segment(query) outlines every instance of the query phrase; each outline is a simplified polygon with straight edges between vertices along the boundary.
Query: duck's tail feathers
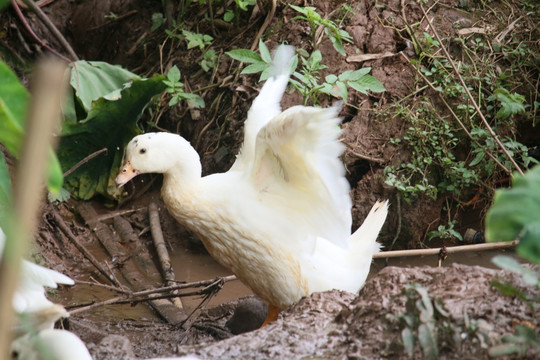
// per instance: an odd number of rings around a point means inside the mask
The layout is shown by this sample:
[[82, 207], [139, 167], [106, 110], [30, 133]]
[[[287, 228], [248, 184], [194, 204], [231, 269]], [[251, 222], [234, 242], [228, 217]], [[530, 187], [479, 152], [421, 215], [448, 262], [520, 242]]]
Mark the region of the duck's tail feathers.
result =
[[372, 255], [380, 250], [380, 245], [376, 240], [381, 229], [386, 219], [388, 212], [388, 200], [383, 201], [377, 201], [373, 206], [368, 215], [361, 226], [349, 237], [348, 242], [353, 252], [360, 252]]

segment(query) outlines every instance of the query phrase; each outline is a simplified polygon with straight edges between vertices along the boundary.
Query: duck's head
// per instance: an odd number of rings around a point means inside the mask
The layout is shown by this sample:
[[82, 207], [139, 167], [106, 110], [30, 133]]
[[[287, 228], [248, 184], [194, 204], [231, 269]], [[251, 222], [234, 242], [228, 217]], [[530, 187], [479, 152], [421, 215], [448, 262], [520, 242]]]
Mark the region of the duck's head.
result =
[[160, 173], [167, 174], [174, 170], [182, 172], [188, 175], [191, 173], [195, 176], [200, 176], [200, 163], [199, 156], [189, 143], [179, 135], [162, 132], [157, 133], [148, 133], [136, 136], [129, 142], [126, 148], [123, 163], [118, 175], [115, 180], [117, 187], [120, 187], [139, 174], [148, 173]]

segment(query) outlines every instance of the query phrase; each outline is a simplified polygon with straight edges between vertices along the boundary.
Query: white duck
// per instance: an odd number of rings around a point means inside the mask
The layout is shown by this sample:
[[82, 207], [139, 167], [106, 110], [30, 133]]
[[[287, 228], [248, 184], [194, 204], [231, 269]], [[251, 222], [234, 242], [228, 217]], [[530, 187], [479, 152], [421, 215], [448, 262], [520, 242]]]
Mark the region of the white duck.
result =
[[340, 133], [339, 105], [324, 109], [304, 106], [296, 106], [281, 112], [280, 102], [288, 82], [294, 49], [288, 46], [279, 46], [274, 57], [272, 78], [268, 79], [249, 111], [245, 126], [244, 143], [236, 161], [228, 172], [201, 177], [200, 158], [188, 141], [177, 135], [166, 133], [149, 133], [137, 136], [127, 145], [124, 162], [116, 181], [119, 187], [140, 173], [164, 173], [162, 196], [171, 214], [200, 237], [210, 254], [220, 263], [229, 269], [270, 306], [266, 323], [276, 319], [280, 308], [284, 308], [313, 292], [335, 289], [357, 292], [363, 285], [368, 274], [373, 254], [380, 250], [376, 239], [387, 215], [387, 202], [377, 202], [360, 228], [351, 236], [351, 202], [343, 164], [338, 158], [345, 148], [338, 140]]
[[92, 360], [90, 353], [81, 339], [71, 332], [65, 330], [53, 329], [47, 329], [34, 333], [30, 333], [15, 340], [11, 345], [11, 355], [13, 360]]
[[[62, 317], [67, 317], [68, 313], [63, 306], [54, 303], [47, 299], [45, 295], [45, 287], [54, 288], [59, 284], [73, 285], [74, 281], [69, 277], [58, 272], [41, 266], [23, 259], [22, 264], [22, 269], [18, 285], [12, 300], [14, 310], [21, 318], [24, 322], [24, 327], [36, 330], [49, 329], [53, 328], [55, 322]], [[5, 235], [0, 227], [0, 257], [1, 259], [5, 241]], [[18, 327], [17, 331], [20, 335], [25, 330]]]

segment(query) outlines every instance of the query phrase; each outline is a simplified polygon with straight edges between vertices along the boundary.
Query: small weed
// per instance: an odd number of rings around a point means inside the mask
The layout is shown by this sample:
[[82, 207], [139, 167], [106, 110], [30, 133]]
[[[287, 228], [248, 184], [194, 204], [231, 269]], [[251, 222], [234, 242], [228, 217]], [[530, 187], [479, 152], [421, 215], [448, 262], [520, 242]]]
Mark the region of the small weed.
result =
[[453, 239], [455, 238], [459, 240], [459, 241], [463, 241], [461, 234], [454, 229], [455, 223], [455, 221], [449, 221], [447, 225], [439, 225], [437, 229], [437, 230], [432, 231], [428, 232], [427, 237], [428, 235], [428, 241], [434, 239], [434, 238], [445, 239]]
[[454, 348], [459, 346], [461, 342], [460, 335], [460, 328], [452, 323], [449, 315], [440, 300], [431, 300], [427, 290], [418, 284], [409, 284], [402, 290], [402, 294], [406, 296], [405, 312], [397, 315], [388, 315], [388, 319], [393, 323], [397, 323], [401, 331], [401, 343], [408, 355], [413, 357], [416, 345], [420, 347], [422, 354], [425, 359], [438, 359], [440, 349], [444, 346], [450, 346]]
[[153, 14], [152, 15], [152, 21], [151, 32], [153, 32], [162, 26], [166, 21], [163, 14], [161, 13], [155, 13]]
[[314, 7], [301, 7], [293, 5], [290, 5], [293, 9], [302, 14], [293, 18], [293, 20], [303, 20], [308, 21], [311, 30], [312, 46], [316, 49], [318, 44], [317, 35], [317, 30], [321, 25], [324, 29], [324, 31], [331, 41], [334, 47], [341, 55], [346, 56], [345, 50], [343, 46], [343, 42], [352, 42], [352, 36], [346, 31], [342, 29], [332, 21], [324, 18], [318, 13]]
[[186, 100], [191, 106], [198, 108], [203, 108], [205, 105], [204, 100], [198, 95], [192, 93], [188, 93], [184, 92], [184, 84], [180, 81], [181, 75], [180, 71], [176, 65], [168, 71], [166, 80], [162, 80], [167, 87], [166, 91], [171, 94], [171, 98], [169, 102], [169, 106], [174, 106], [182, 100]]
[[260, 55], [253, 51], [246, 49], [237, 49], [226, 52], [227, 55], [236, 60], [242, 62], [250, 64], [242, 70], [241, 74], [248, 74], [261, 73], [259, 78], [259, 82], [268, 79], [271, 75], [271, 56], [269, 51], [264, 43], [261, 38], [259, 41], [259, 49]]
[[207, 72], [211, 69], [216, 67], [218, 62], [218, 57], [214, 49], [209, 49], [203, 54], [203, 58], [199, 63], [199, 64], [203, 70], [203, 71]]
[[411, 198], [419, 194], [424, 194], [436, 199], [440, 192], [450, 192], [460, 195], [463, 189], [474, 185], [478, 179], [478, 175], [474, 170], [469, 168], [465, 162], [457, 159], [453, 152], [459, 143], [459, 139], [456, 135], [454, 130], [446, 120], [437, 116], [427, 98], [412, 107], [407, 106], [399, 112], [410, 124], [403, 138], [393, 139], [391, 143], [398, 144], [405, 143], [410, 152], [410, 159], [398, 165], [389, 166], [385, 168], [385, 184], [398, 188], [406, 201], [410, 202]]
[[[328, 67], [322, 63], [322, 55], [319, 50], [315, 50], [311, 54], [302, 49], [298, 49], [292, 64], [293, 73], [290, 81], [303, 97], [303, 104], [306, 105], [309, 101], [313, 104], [319, 104], [319, 98], [321, 94], [326, 94], [339, 97], [346, 101], [349, 93], [348, 86], [364, 94], [368, 91], [377, 92], [381, 92], [385, 91], [384, 86], [374, 77], [368, 74], [372, 68], [365, 68], [353, 71], [351, 70], [346, 71], [338, 76], [331, 74], [326, 76], [324, 82], [321, 82], [321, 71]], [[242, 70], [241, 74], [246, 74], [261, 73], [258, 81], [265, 81], [271, 74], [271, 56], [268, 49], [262, 40], [259, 40], [259, 47], [260, 55], [253, 51], [246, 49], [241, 49], [231, 50], [225, 54], [236, 60], [250, 64]], [[298, 69], [299, 58], [301, 60], [300, 68]]]
[[196, 33], [186, 30], [182, 30], [182, 33], [187, 44], [187, 48], [190, 49], [197, 47], [202, 50], [207, 46], [211, 44], [213, 40], [213, 37], [209, 35]]

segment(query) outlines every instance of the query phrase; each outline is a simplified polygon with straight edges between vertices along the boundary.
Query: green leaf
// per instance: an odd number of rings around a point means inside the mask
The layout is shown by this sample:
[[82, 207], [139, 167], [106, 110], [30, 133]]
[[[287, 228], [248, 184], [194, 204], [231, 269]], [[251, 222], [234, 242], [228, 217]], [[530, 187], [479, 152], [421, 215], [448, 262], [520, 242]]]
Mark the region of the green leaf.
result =
[[162, 13], [153, 13], [152, 16], [152, 21], [151, 32], [155, 31], [157, 29], [162, 26], [165, 22], [165, 19]]
[[233, 11], [229, 9], [224, 13], [223, 18], [223, 20], [227, 22], [230, 22], [234, 17], [235, 16]]
[[349, 81], [348, 84], [350, 86], [354, 89], [362, 93], [367, 95], [367, 91], [378, 92], [382, 92], [387, 91], [380, 81], [374, 77], [370, 75], [365, 75], [355, 82]]
[[540, 171], [540, 166], [537, 166], [530, 170], [523, 176], [515, 175], [514, 180], [513, 188], [497, 190], [494, 197], [493, 205], [489, 210], [486, 217], [486, 239], [491, 242], [498, 241], [511, 241], [519, 237], [520, 241], [517, 250], [518, 254], [528, 260], [536, 263], [540, 263], [540, 215]]
[[24, 125], [27, 115], [27, 109], [29, 105], [30, 95], [24, 87], [19, 81], [17, 77], [5, 63], [0, 60], [0, 141], [7, 149], [10, 153], [17, 157], [20, 153], [24, 132]]
[[156, 75], [149, 79], [134, 80], [129, 87], [120, 89], [120, 98], [111, 100], [103, 97], [93, 101], [87, 117], [76, 123], [64, 122], [62, 127], [63, 135], [61, 139], [58, 153], [64, 170], [68, 170], [85, 157], [105, 147], [107, 152], [89, 161], [66, 178], [66, 188], [72, 191], [74, 196], [80, 199], [89, 199], [96, 194], [101, 194], [108, 197], [118, 196], [114, 180], [120, 166], [124, 147], [139, 130], [136, 124], [146, 106], [153, 96], [165, 90], [164, 77]]
[[425, 358], [430, 360], [434, 360], [438, 359], [438, 352], [437, 341], [434, 334], [429, 326], [425, 324], [420, 324], [418, 328], [418, 340]]
[[269, 50], [262, 40], [262, 38], [260, 38], [259, 41], [259, 49], [261, 56], [261, 58], [264, 62], [269, 63], [272, 61], [271, 55]]
[[325, 81], [330, 84], [334, 84], [338, 79], [338, 77], [337, 76], [333, 74], [330, 74], [325, 77]]
[[268, 64], [264, 63], [255, 63], [247, 66], [242, 70], [241, 74], [251, 74], [260, 72], [265, 70], [265, 69], [269, 68]]
[[[167, 73], [167, 78], [170, 82], [170, 85], [174, 85], [176, 83], [180, 80], [181, 75], [180, 71], [176, 65], [172, 66]], [[169, 84], [166, 80], [165, 82], [168, 86]]]
[[246, 63], [254, 63], [263, 62], [262, 58], [255, 52], [252, 51], [247, 49], [237, 49], [226, 52], [227, 55], [236, 60], [239, 61]]
[[12, 187], [10, 179], [10, 175], [3, 155], [0, 151], [0, 219], [4, 218], [6, 213], [10, 212], [9, 211], [11, 200]]
[[347, 86], [344, 82], [340, 81], [339, 80], [336, 84], [336, 85], [339, 90], [339, 94], [344, 101], [346, 101], [348, 97], [348, 90]]
[[408, 356], [412, 356], [414, 352], [414, 348], [415, 340], [414, 335], [409, 327], [406, 327], [402, 330], [401, 335], [404, 347], [407, 352]]
[[[24, 136], [24, 124], [27, 116], [27, 112], [30, 102], [30, 96], [25, 88], [21, 84], [16, 76], [6, 64], [0, 61], [0, 141], [12, 155], [19, 158]], [[57, 192], [63, 184], [63, 178], [61, 168], [55, 155], [50, 149], [49, 162], [47, 169], [48, 179], [47, 184], [50, 191]], [[5, 181], [0, 178], [0, 182]]]
[[354, 71], [350, 70], [346, 71], [339, 76], [340, 80], [345, 81], [356, 81], [360, 80], [363, 76], [367, 75], [371, 70], [371, 67], [366, 67]]
[[497, 100], [501, 103], [501, 107], [497, 113], [495, 118], [500, 118], [505, 119], [515, 114], [523, 113], [525, 112], [525, 108], [523, 104], [525, 101], [525, 97], [517, 93], [512, 94], [507, 90], [503, 88], [498, 88], [494, 91], [493, 95], [488, 98], [488, 100]]
[[534, 271], [530, 269], [525, 267], [513, 258], [508, 256], [500, 255], [493, 257], [491, 261], [496, 265], [503, 269], [505, 269], [522, 276], [523, 280], [530, 285], [540, 285], [540, 276]]
[[70, 64], [72, 69], [71, 74], [70, 84], [75, 90], [75, 94], [86, 112], [90, 111], [93, 101], [106, 96], [113, 98], [117, 96], [118, 92], [124, 88], [124, 84], [128, 83], [134, 80], [139, 80], [140, 77], [119, 66], [109, 64], [104, 62], [94, 61], [78, 61]]

